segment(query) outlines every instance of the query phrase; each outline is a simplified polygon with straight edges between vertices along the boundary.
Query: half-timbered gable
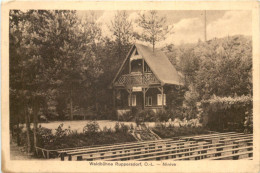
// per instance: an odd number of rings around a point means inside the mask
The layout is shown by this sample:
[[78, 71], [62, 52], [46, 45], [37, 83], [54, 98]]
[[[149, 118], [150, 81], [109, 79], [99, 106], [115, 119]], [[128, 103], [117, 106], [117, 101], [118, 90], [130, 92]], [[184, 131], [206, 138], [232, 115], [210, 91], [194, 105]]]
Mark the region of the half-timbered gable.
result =
[[157, 49], [153, 51], [150, 47], [139, 44], [134, 44], [131, 48], [128, 54], [112, 82], [112, 84], [114, 95], [114, 104], [117, 109], [119, 113], [124, 111], [129, 110], [133, 107], [140, 109], [163, 109], [167, 105], [166, 101], [167, 93], [163, 91], [165, 86], [176, 85], [182, 85], [181, 79], [177, 71], [163, 52]]

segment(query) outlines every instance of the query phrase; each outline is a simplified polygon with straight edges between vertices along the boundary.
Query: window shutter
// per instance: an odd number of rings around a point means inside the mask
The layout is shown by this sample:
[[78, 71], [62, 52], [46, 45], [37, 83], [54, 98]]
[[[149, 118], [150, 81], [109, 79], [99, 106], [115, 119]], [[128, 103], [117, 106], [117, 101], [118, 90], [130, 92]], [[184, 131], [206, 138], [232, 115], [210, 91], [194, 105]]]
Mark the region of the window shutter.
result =
[[136, 106], [136, 95], [132, 95], [132, 106]]
[[[162, 105], [162, 98], [162, 94], [157, 94], [157, 105], [160, 106]], [[166, 105], [166, 94], [164, 94], [164, 103], [163, 104]]]
[[157, 94], [157, 105], [160, 105], [158, 106], [162, 105], [162, 95], [161, 94]]
[[128, 95], [128, 106], [130, 106], [130, 95]]

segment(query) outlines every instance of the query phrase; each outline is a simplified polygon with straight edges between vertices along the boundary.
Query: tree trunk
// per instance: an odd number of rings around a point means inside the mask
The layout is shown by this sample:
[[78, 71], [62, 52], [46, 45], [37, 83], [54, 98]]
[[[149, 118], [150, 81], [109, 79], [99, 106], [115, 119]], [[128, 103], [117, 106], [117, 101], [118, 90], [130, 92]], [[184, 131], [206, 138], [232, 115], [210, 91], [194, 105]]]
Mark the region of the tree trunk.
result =
[[16, 132], [17, 141], [17, 145], [20, 146], [20, 126], [19, 128], [20, 120], [20, 116], [19, 113], [17, 118], [19, 119], [17, 119]]
[[70, 91], [70, 120], [73, 120], [73, 114], [72, 116], [73, 110], [73, 106], [72, 95], [72, 91]]
[[37, 128], [38, 122], [38, 118], [37, 114], [38, 116], [39, 106], [37, 101], [35, 98], [34, 102], [33, 111], [33, 122], [34, 128], [33, 126], [34, 141], [34, 151], [36, 151], [37, 143]]
[[27, 108], [28, 109], [27, 107], [24, 107], [25, 120], [26, 126], [27, 141], [27, 152], [30, 153], [31, 152], [31, 148], [30, 133], [30, 124], [28, 114]]

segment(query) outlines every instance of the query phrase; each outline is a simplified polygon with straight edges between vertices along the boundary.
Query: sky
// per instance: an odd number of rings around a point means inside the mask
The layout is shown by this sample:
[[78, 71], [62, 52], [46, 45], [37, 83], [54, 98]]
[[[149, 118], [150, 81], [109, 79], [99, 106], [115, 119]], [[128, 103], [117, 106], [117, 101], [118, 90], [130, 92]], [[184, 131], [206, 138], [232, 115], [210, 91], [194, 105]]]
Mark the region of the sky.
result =
[[[195, 43], [199, 40], [205, 40], [205, 11], [189, 11], [191, 10], [181, 11], [172, 10], [170, 11], [157, 11], [159, 16], [167, 18], [167, 24], [170, 29], [165, 39], [158, 43], [158, 46], [162, 46], [170, 44], [174, 44], [177, 45], [187, 43]], [[209, 11], [206, 11], [206, 30], [207, 40], [214, 38], [219, 38], [227, 36], [237, 35], [239, 34], [248, 36], [252, 36], [252, 20], [251, 11], [236, 11], [213, 10]], [[104, 36], [112, 37], [112, 33], [110, 32], [109, 27], [117, 11], [92, 11], [96, 14], [97, 22], [101, 25], [103, 37]], [[128, 15], [128, 19], [134, 21], [138, 18], [138, 13], [145, 13], [148, 11], [127, 11]], [[78, 15], [83, 18], [89, 14], [90, 14], [90, 11], [78, 11]], [[140, 33], [143, 31], [137, 24], [133, 22], [133, 30]]]

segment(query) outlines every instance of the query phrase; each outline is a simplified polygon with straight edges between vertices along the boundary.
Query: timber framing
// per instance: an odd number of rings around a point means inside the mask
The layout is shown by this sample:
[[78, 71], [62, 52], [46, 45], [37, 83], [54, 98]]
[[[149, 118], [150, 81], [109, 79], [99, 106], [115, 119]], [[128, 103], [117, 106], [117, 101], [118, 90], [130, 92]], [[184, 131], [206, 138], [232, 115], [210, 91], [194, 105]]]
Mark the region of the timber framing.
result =
[[[114, 108], [117, 108], [118, 104], [122, 104], [119, 107], [124, 108], [130, 109], [130, 110], [134, 107], [143, 109], [163, 109], [166, 105], [166, 94], [164, 86], [171, 86], [173, 85], [178, 86], [183, 85], [182, 80], [178, 73], [174, 67], [165, 55], [164, 53], [158, 50], [152, 50], [152, 48], [142, 45], [138, 44], [134, 44], [131, 48], [118, 71], [113, 80], [110, 86], [113, 90], [113, 102]], [[128, 96], [122, 93], [126, 92]], [[126, 101], [128, 103], [126, 106]]]

